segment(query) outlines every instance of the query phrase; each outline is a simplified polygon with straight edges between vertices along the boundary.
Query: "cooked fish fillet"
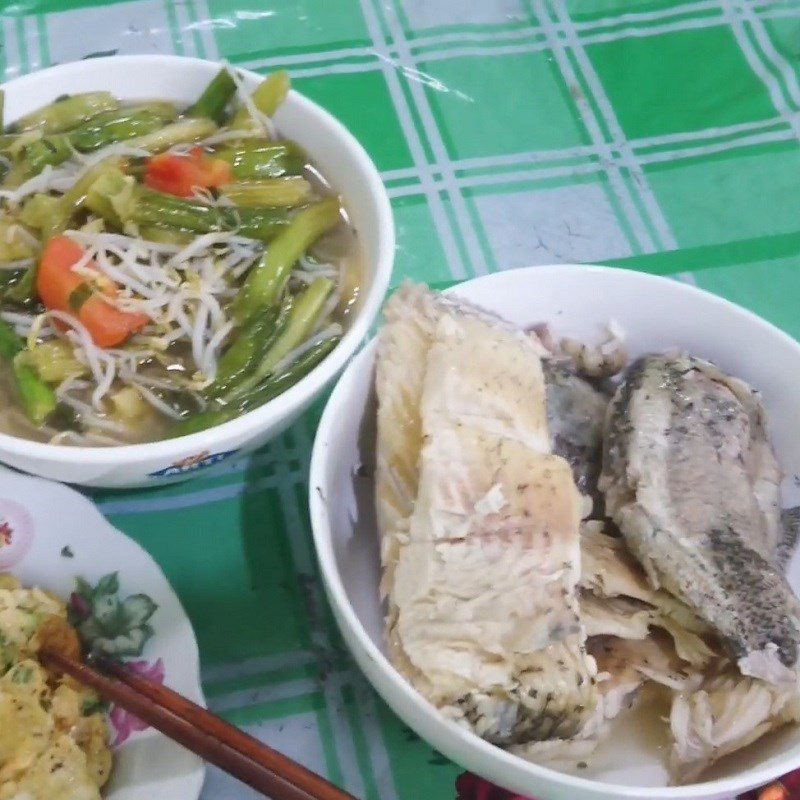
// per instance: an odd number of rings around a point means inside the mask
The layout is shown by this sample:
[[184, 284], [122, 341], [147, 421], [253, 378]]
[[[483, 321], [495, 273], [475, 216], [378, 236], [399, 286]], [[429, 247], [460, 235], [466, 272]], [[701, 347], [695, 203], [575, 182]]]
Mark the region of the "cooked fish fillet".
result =
[[463, 312], [442, 314], [437, 325], [434, 342], [428, 353], [426, 376], [422, 399], [423, 430], [425, 435], [434, 435], [441, 425], [452, 427], [468, 426], [505, 439], [517, 441], [535, 452], [550, 453], [546, 413], [544, 379], [541, 360], [530, 338], [518, 330], [501, 326], [476, 315]]
[[[535, 652], [577, 629], [575, 591], [580, 556], [577, 540], [570, 528], [576, 523], [575, 491], [566, 463], [554, 456], [531, 455], [520, 443], [504, 441], [495, 444], [495, 452], [486, 456], [487, 437], [460, 431], [461, 475], [453, 480], [451, 459], [440, 459], [434, 451], [437, 436], [423, 453], [422, 484], [426, 487], [410, 524], [412, 540], [401, 548], [389, 600], [401, 612], [397, 627], [407, 653], [412, 654], [419, 643], [441, 643], [451, 628], [458, 634], [468, 633], [483, 651], [501, 656], [503, 652]], [[501, 498], [497, 505], [475, 511], [489, 493]], [[465, 670], [471, 659], [465, 656], [460, 664]], [[438, 536], [429, 535], [438, 528]]]
[[558, 346], [559, 350], [571, 358], [579, 374], [596, 379], [610, 378], [623, 370], [628, 360], [627, 350], [625, 344], [624, 333], [618, 324], [612, 321], [607, 326], [604, 340], [596, 344], [590, 344], [567, 337], [561, 339]]
[[388, 588], [388, 641], [394, 663], [431, 702], [490, 741], [503, 745], [550, 738], [567, 738], [577, 733], [596, 705], [595, 662], [584, 651], [585, 634], [579, 620], [576, 590], [580, 564], [579, 531], [581, 502], [568, 463], [549, 453], [541, 359], [527, 337], [506, 325], [450, 306], [441, 312], [428, 349], [419, 405], [422, 445], [418, 461], [418, 484], [411, 514], [404, 523]]
[[582, 593], [580, 600], [580, 615], [588, 637], [607, 635], [628, 639], [644, 639], [648, 637], [653, 619], [653, 607], [628, 597], [599, 597], [591, 593]]
[[784, 509], [781, 513], [781, 531], [776, 551], [776, 561], [780, 569], [784, 570], [795, 550], [800, 533], [800, 507]]
[[[548, 453], [543, 374], [539, 354], [543, 351], [532, 338], [502, 320], [457, 298], [434, 294], [427, 287], [407, 284], [398, 290], [386, 304], [384, 324], [379, 335], [376, 374], [378, 445], [376, 471], [376, 504], [383, 565], [388, 569], [384, 583], [389, 583], [399, 545], [406, 537], [408, 521], [417, 496], [420, 455], [422, 446], [421, 407], [423, 386], [436, 329], [442, 319], [460, 320], [459, 324], [474, 328], [474, 339], [458, 356], [472, 363], [473, 368], [463, 375], [449, 364], [437, 371], [459, 401], [466, 420], [474, 410], [510, 434], [528, 438], [532, 446]], [[487, 393], [484, 387], [494, 382], [503, 390]], [[492, 334], [485, 338], [480, 335], [488, 329]]]
[[545, 360], [543, 364], [546, 387], [547, 417], [553, 452], [563, 457], [570, 463], [578, 490], [593, 499], [596, 513], [600, 511], [601, 498], [597, 486], [601, 464], [603, 423], [609, 400], [608, 396], [600, 392], [563, 363], [555, 360]]
[[675, 781], [681, 783], [691, 782], [715, 761], [752, 743], [768, 732], [790, 722], [800, 721], [800, 703], [794, 687], [776, 686], [751, 677], [745, 677], [732, 670], [707, 680], [700, 689], [676, 693], [671, 707], [670, 722], [673, 744], [670, 759], [670, 767]]
[[655, 607], [652, 620], [652, 625], [665, 631], [672, 639], [677, 655], [689, 664], [697, 668], [705, 667], [709, 662], [720, 655], [716, 637], [710, 627], [687, 606], [662, 590], [654, 593], [652, 602]]
[[644, 567], [654, 588], [662, 586], [689, 606], [719, 634], [742, 673], [770, 681], [796, 683], [800, 640], [800, 605], [774, 563], [779, 528], [778, 513], [779, 471], [766, 436], [763, 413], [757, 395], [744, 383], [727, 376], [711, 364], [686, 355], [670, 354], [644, 357], [633, 364], [616, 393], [607, 415], [601, 488], [606, 494], [606, 509], [621, 530], [629, 547]]
[[582, 570], [580, 582], [581, 587], [600, 597], [611, 597], [624, 596], [648, 602], [652, 599], [654, 593], [641, 566], [628, 549], [623, 538], [603, 534], [603, 523], [599, 521], [586, 521], [581, 528], [581, 542]]
[[679, 657], [697, 667], [702, 667], [713, 657], [714, 651], [705, 640], [712, 631], [690, 608], [663, 590], [655, 590], [649, 585], [643, 569], [633, 557], [622, 538], [605, 535], [602, 531], [603, 523], [599, 521], [583, 522], [581, 541], [582, 569], [580, 584], [582, 589], [581, 612], [588, 635], [611, 634], [624, 638], [641, 639], [642, 626], [664, 629], [672, 637]]
[[702, 675], [699, 671], [684, 663], [678, 656], [670, 639], [662, 634], [656, 634], [642, 640], [633, 640], [610, 636], [591, 638], [588, 643], [588, 649], [595, 658], [599, 672], [600, 686], [610, 678], [630, 683], [630, 671], [640, 674], [642, 681], [648, 680], [673, 690], [682, 691], [698, 688], [702, 681]]
[[418, 465], [422, 442], [420, 404], [428, 354], [440, 312], [433, 295], [421, 287], [405, 285], [386, 303], [385, 322], [378, 339], [378, 355], [376, 368], [377, 416], [378, 439], [376, 473], [376, 505], [383, 565], [393, 563], [397, 558], [398, 536], [402, 536], [416, 498], [419, 475]]
[[698, 687], [702, 679], [699, 673], [681, 662], [668, 638], [663, 635], [656, 634], [643, 639], [632, 640], [611, 636], [595, 636], [587, 639], [587, 649], [596, 661], [598, 669], [598, 688], [600, 699], [593, 716], [584, 727], [582, 736], [596, 739], [608, 731], [609, 723], [636, 703], [645, 684], [649, 682], [659, 684], [670, 690], [686, 690]]
[[[605, 663], [600, 669], [596, 684], [598, 699], [594, 712], [585, 722], [576, 736], [566, 739], [550, 739], [542, 741], [533, 741], [509, 747], [510, 751], [526, 759], [542, 762], [555, 769], [574, 769], [576, 762], [586, 758], [592, 753], [603, 736], [608, 734], [611, 724], [617, 717], [636, 703], [646, 679], [642, 674], [619, 661], [610, 672], [610, 663]], [[596, 652], [595, 644], [603, 638], [607, 641], [615, 641], [609, 637], [596, 637], [587, 640], [587, 648], [590, 654]]]

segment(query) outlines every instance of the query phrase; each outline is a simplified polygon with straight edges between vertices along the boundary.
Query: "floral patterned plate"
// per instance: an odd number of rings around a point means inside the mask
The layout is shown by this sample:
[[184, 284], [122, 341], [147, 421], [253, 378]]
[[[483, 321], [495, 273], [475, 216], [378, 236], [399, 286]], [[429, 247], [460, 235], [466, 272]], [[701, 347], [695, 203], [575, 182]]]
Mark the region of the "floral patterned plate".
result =
[[[160, 681], [200, 704], [204, 704], [199, 678], [199, 659], [196, 639], [190, 623], [178, 599], [157, 564], [140, 546], [111, 526], [88, 499], [66, 486], [0, 469], [0, 571], [15, 575], [26, 585], [37, 585], [68, 600], [70, 618], [87, 644], [112, 654], [149, 678]], [[113, 776], [103, 795], [108, 800], [197, 800], [204, 780], [205, 768], [201, 760], [119, 708], [111, 707], [109, 714], [115, 761]]]

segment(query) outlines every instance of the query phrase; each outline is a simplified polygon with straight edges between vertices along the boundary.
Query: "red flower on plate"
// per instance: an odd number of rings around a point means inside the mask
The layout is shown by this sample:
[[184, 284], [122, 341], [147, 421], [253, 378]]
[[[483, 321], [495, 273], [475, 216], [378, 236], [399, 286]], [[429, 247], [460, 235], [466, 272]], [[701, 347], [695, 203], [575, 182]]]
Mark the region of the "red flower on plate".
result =
[[31, 516], [25, 507], [13, 501], [5, 499], [0, 499], [0, 573], [18, 565], [24, 558], [29, 550], [34, 538], [34, 528]]
[[457, 800], [537, 800], [534, 798], [527, 798], [496, 786], [485, 780], [471, 773], [462, 773], [456, 781]]
[[[148, 725], [119, 706], [114, 706], [110, 713], [110, 721], [116, 735], [113, 744], [114, 748], [120, 746], [134, 733], [146, 730]], [[150, 681], [163, 684], [165, 676], [165, 670], [163, 662], [160, 658], [151, 665], [144, 661], [125, 662], [125, 667]]]
[[7, 521], [4, 520], [0, 525], [0, 546], [8, 546], [12, 543], [12, 538], [13, 530]]
[[800, 800], [800, 770], [796, 770], [783, 776], [778, 780], [764, 788], [750, 791], [740, 796], [739, 800]]

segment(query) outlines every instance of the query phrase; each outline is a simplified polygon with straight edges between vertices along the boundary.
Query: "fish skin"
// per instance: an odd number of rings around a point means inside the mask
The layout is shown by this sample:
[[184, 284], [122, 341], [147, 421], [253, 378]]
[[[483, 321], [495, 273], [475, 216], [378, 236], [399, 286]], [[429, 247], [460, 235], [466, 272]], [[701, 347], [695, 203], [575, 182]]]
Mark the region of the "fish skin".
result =
[[691, 607], [716, 632], [743, 673], [777, 683], [796, 682], [800, 648], [800, 604], [774, 563], [778, 534], [778, 485], [781, 477], [765, 433], [764, 415], [757, 395], [744, 382], [728, 377], [713, 365], [685, 354], [669, 354], [640, 357], [630, 368], [612, 400], [606, 419], [603, 466], [600, 487], [605, 492], [607, 510], [622, 532], [630, 549], [643, 565], [654, 588], [661, 586]]
[[800, 720], [800, 701], [794, 687], [777, 686], [755, 678], [744, 676], [728, 666], [718, 674], [706, 678], [701, 686], [677, 692], [673, 696], [669, 721], [673, 743], [670, 754], [669, 766], [673, 782], [679, 785], [697, 780], [705, 769], [724, 756], [737, 751], [783, 725]]
[[776, 550], [776, 563], [781, 570], [784, 570], [794, 553], [800, 534], [800, 506], [782, 510], [781, 515], [781, 533]]
[[548, 359], [543, 361], [546, 390], [547, 418], [553, 452], [563, 457], [570, 463], [577, 488], [583, 494], [592, 498], [595, 514], [600, 515], [602, 508], [602, 497], [597, 486], [602, 460], [602, 439], [605, 414], [610, 398], [595, 388], [566, 364], [558, 360]]

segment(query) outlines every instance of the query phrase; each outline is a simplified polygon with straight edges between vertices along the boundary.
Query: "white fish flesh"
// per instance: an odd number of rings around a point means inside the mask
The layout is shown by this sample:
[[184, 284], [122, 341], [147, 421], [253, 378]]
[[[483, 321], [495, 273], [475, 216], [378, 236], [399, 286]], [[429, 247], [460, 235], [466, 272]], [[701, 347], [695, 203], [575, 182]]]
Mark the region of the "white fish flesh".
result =
[[[531, 339], [518, 330], [470, 308], [407, 288], [392, 298], [378, 351], [378, 464], [388, 472], [405, 444], [385, 427], [417, 415], [419, 436], [400, 460], [414, 468], [402, 485], [409, 488], [410, 503], [399, 502], [394, 475], [378, 483], [378, 505], [384, 504], [382, 536], [391, 538], [393, 546], [384, 549], [385, 588], [388, 596], [387, 638], [392, 659], [413, 685], [438, 708], [490, 741], [503, 745], [573, 737], [593, 714], [597, 703], [594, 660], [585, 652], [585, 634], [578, 615], [577, 584], [580, 566], [580, 500], [568, 462], [549, 453], [541, 358]], [[404, 394], [396, 384], [412, 372], [401, 367], [421, 354], [423, 365], [414, 363], [413, 372], [423, 376], [418, 386]], [[419, 319], [420, 307], [434, 312], [408, 336], [407, 317]]]
[[678, 692], [673, 699], [669, 720], [673, 742], [670, 757], [670, 768], [676, 783], [692, 782], [713, 762], [750, 744], [769, 732], [785, 724], [800, 721], [800, 704], [797, 693], [792, 686], [779, 686], [739, 674], [735, 669], [728, 668], [724, 673], [708, 678], [701, 687], [694, 690]]

